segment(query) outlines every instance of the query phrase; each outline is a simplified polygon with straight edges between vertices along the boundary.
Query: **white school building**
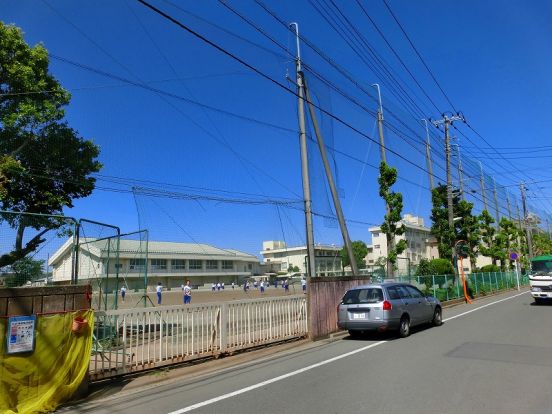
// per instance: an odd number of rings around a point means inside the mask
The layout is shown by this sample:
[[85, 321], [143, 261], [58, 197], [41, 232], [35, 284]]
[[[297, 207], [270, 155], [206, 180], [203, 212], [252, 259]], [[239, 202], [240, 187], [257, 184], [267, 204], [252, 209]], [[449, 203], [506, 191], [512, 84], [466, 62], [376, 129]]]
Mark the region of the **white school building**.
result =
[[[264, 270], [256, 256], [233, 249], [224, 249], [205, 244], [130, 240], [120, 240], [118, 250], [114, 240], [81, 239], [79, 243], [78, 263], [76, 267], [79, 281], [91, 283], [101, 278], [103, 283], [108, 282], [111, 289], [115, 288], [115, 279], [119, 278], [119, 287], [123, 282], [131, 289], [143, 289], [146, 275], [148, 287], [154, 286], [160, 281], [165, 288], [179, 287], [188, 279], [193, 286], [202, 286], [209, 283], [223, 282], [229, 285], [232, 281], [239, 283], [244, 279], [259, 274]], [[71, 280], [75, 259], [73, 239], [69, 240], [51, 256], [47, 264], [52, 267], [52, 283], [62, 283]]]

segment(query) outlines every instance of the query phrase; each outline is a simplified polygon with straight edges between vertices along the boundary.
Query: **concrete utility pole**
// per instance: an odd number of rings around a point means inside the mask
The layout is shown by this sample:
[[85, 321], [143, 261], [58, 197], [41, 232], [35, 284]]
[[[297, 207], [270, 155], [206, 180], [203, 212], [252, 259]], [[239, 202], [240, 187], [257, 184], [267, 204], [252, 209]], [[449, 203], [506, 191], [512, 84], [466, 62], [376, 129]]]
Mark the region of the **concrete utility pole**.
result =
[[383, 121], [384, 119], [380, 88], [379, 84], [374, 84], [371, 86], [376, 87], [378, 93], [378, 97], [379, 107], [377, 113], [377, 119], [379, 136], [380, 146], [381, 161], [386, 162], [386, 157], [384, 140], [383, 125]]
[[480, 183], [481, 189], [484, 205], [484, 210], [488, 211], [488, 207], [486, 194], [484, 178], [484, 175], [481, 161], [478, 161], [480, 168]]
[[359, 274], [357, 265], [353, 251], [352, 246], [341, 205], [328, 159], [325, 144], [318, 124], [314, 106], [312, 103], [308, 86], [303, 74], [301, 73], [302, 78], [306, 96], [309, 110], [323, 163], [335, 208], [343, 239], [350, 260], [350, 264], [353, 275], [356, 276]]
[[497, 229], [499, 226], [500, 217], [499, 210], [497, 194], [497, 188], [495, 180], [493, 176], [493, 189], [495, 208], [496, 223]]
[[527, 208], [526, 198], [525, 187], [524, 183], [521, 183], [520, 186], [521, 193], [524, 218], [525, 225], [526, 229], [526, 235], [528, 247], [528, 257], [530, 261], [533, 257], [532, 240], [532, 234], [531, 229], [529, 223], [529, 216]]
[[448, 223], [451, 229], [455, 228], [454, 227], [454, 219], [453, 202], [452, 185], [451, 162], [451, 152], [450, 143], [449, 128], [451, 124], [455, 121], [459, 120], [463, 121], [465, 119], [459, 115], [448, 116], [443, 114], [443, 119], [432, 122], [437, 128], [440, 124], [444, 124], [445, 136], [445, 146], [446, 164], [447, 186], [447, 199], [448, 219]]
[[[381, 97], [381, 93], [379, 84], [372, 84], [372, 86], [376, 88], [378, 93], [378, 99], [379, 105], [377, 113], [378, 129], [379, 133], [381, 162], [386, 163], [386, 156], [384, 139], [383, 126], [383, 110]], [[394, 235], [386, 234], [386, 241], [387, 255], [389, 258], [389, 252], [394, 248], [395, 244]], [[387, 259], [387, 274], [388, 278], [394, 278], [394, 272], [393, 265]], [[389, 206], [386, 201], [386, 212], [389, 217], [391, 211]]]
[[[464, 185], [463, 174], [463, 170], [460, 151], [460, 146], [458, 141], [458, 143], [453, 145], [457, 148], [458, 166], [458, 173], [459, 181], [460, 197], [463, 201], [465, 199], [464, 194]], [[459, 141], [458, 137], [457, 140]]]
[[519, 206], [517, 201], [516, 199], [516, 204], [517, 216], [518, 224], [521, 231], [523, 228], [521, 214]]
[[511, 205], [509, 197], [509, 195], [508, 191], [506, 191], [506, 195], [507, 207], [509, 220], [512, 220], [512, 216]]
[[434, 180], [432, 168], [431, 155], [430, 137], [429, 135], [428, 122], [426, 119], [422, 119], [423, 122], [424, 120], [426, 132], [426, 146], [425, 144], [426, 152], [426, 160], [428, 171], [429, 178], [430, 192], [431, 194], [434, 187]]
[[306, 227], [307, 259], [307, 267], [306, 271], [307, 277], [307, 283], [310, 291], [310, 278], [316, 276], [315, 271], [315, 258], [313, 230], [312, 211], [312, 204], [309, 173], [307, 144], [306, 133], [304, 107], [305, 102], [304, 97], [304, 88], [302, 74], [298, 23], [291, 23], [290, 28], [294, 28], [296, 36], [297, 57], [296, 58], [296, 76], [298, 99], [298, 115], [299, 123], [301, 160], [302, 174], [302, 181], [304, 201], [304, 207]]

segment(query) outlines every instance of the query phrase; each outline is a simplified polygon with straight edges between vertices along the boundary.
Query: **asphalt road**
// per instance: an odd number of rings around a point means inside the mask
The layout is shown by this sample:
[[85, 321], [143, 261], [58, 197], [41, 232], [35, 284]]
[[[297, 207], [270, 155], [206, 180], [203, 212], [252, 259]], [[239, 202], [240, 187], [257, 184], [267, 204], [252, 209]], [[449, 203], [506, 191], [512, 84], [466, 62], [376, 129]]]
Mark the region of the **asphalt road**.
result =
[[63, 413], [182, 413], [186, 412], [235, 414], [254, 413], [317, 413], [409, 413], [467, 413], [471, 414], [498, 413], [552, 413], [552, 306], [534, 306], [528, 293], [512, 292], [479, 300], [471, 305], [462, 305], [444, 310], [445, 323], [441, 327], [418, 329], [406, 340], [375, 335], [355, 341], [346, 336], [338, 340], [299, 345], [294, 349], [266, 356], [214, 373], [191, 377], [184, 376], [167, 383], [63, 409]]

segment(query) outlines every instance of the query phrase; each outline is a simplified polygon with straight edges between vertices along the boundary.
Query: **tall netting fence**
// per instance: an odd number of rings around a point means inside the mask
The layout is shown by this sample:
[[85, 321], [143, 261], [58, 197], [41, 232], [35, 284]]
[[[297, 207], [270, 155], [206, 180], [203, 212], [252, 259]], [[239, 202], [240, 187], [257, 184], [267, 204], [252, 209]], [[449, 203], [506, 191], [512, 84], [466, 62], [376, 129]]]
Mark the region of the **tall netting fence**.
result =
[[70, 217], [5, 211], [0, 211], [0, 287], [38, 286], [56, 283], [70, 284], [73, 280], [76, 256], [75, 242], [78, 224], [76, 220]]
[[77, 240], [78, 252], [76, 271], [78, 283], [90, 284], [92, 288], [92, 306], [96, 309], [117, 309], [121, 303], [125, 301], [128, 292], [136, 301], [136, 306], [145, 306], [148, 301], [145, 296], [148, 282], [147, 276], [148, 234], [145, 230], [121, 234], [120, 229], [115, 226], [82, 219], [79, 223], [79, 231]]

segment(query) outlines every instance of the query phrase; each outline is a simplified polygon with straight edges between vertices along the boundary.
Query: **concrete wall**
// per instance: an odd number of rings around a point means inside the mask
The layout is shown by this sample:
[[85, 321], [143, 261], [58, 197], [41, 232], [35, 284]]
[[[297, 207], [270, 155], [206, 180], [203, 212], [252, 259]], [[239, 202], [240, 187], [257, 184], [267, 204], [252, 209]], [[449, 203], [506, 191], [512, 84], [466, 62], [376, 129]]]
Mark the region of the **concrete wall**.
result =
[[323, 278], [312, 278], [309, 286], [311, 303], [310, 306], [310, 314], [312, 330], [312, 336], [314, 339], [327, 337], [329, 334], [338, 330], [337, 323], [337, 307], [346, 291], [355, 286], [370, 283], [370, 277], [325, 277]]
[[78, 285], [76, 286], [56, 286], [38, 287], [4, 288], [0, 288], [0, 316], [10, 316], [52, 313], [84, 309], [89, 309], [91, 304], [91, 287], [88, 285]]

